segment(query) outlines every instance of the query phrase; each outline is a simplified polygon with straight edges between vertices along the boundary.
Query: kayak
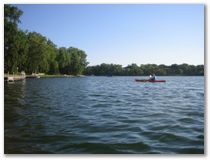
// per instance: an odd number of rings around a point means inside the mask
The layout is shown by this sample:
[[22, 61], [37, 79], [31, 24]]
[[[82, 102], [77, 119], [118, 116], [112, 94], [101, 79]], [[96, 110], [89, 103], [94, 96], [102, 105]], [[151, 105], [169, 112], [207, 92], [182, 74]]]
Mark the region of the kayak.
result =
[[152, 83], [157, 82], [166, 82], [166, 80], [155, 80], [141, 79], [135, 79], [136, 82], [154, 82]]
[[166, 80], [155, 80], [141, 79], [135, 79], [136, 82], [166, 82]]

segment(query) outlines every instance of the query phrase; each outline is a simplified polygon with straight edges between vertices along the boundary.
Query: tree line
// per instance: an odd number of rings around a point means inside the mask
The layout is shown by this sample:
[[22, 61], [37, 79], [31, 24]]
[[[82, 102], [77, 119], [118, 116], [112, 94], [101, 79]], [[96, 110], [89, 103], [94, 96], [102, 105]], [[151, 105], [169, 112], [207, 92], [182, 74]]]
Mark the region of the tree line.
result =
[[119, 76], [134, 76], [149, 75], [154, 73], [157, 75], [204, 75], [204, 65], [196, 65], [180, 64], [182, 65], [173, 64], [169, 66], [165, 65], [148, 64], [142, 65], [132, 64], [122, 68], [122, 65], [114, 64], [107, 64], [103, 63], [99, 65], [93, 66], [88, 66], [87, 57], [86, 53], [82, 50], [77, 48], [71, 47], [57, 47], [51, 40], [36, 32], [30, 32], [24, 31], [18, 28], [18, 24], [20, 23], [20, 17], [23, 13], [21, 10], [14, 6], [6, 4], [4, 7], [4, 73], [16, 73], [24, 70], [28, 74], [35, 73], [58, 74], [67, 74], [76, 75], [83, 74], [87, 75], [106, 76], [116, 75]]
[[110, 76], [114, 75], [121, 76], [147, 76], [152, 74], [161, 75], [159, 76], [172, 75], [196, 75], [203, 76], [204, 74], [204, 65], [199, 65], [195, 66], [195, 65], [182, 64], [178, 65], [179, 64], [173, 64], [169, 66], [165, 65], [147, 64], [143, 64], [138, 66], [137, 64], [132, 64], [125, 67], [122, 67], [122, 65], [114, 64], [108, 64], [102, 63], [104, 64], [93, 66], [88, 66], [85, 71], [85, 74], [89, 75], [106, 76]]
[[4, 5], [4, 73], [16, 73], [24, 70], [28, 74], [35, 73], [58, 74], [70, 74], [75, 75], [82, 74], [88, 64], [86, 59], [87, 55], [83, 50], [77, 48], [71, 47], [67, 48], [63, 47], [58, 48], [51, 40], [36, 32], [30, 32], [24, 31], [18, 28], [18, 24], [20, 23], [20, 16], [24, 13], [16, 7], [11, 5]]

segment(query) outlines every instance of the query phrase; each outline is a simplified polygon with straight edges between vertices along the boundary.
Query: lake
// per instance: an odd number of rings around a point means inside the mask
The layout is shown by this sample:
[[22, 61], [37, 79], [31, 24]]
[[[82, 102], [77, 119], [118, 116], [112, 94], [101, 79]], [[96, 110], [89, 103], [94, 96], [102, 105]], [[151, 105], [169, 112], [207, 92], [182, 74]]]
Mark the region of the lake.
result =
[[4, 83], [4, 145], [5, 153], [59, 153], [64, 154], [95, 153], [126, 154], [135, 153], [139, 154], [143, 153], [150, 154], [157, 153], [172, 154], [176, 153], [191, 154], [204, 154], [204, 148], [204, 80], [204, 76], [192, 77], [188, 76], [158, 77], [158, 79], [165, 79], [167, 83], [145, 83], [135, 82], [134, 79], [140, 77], [99, 77], [92, 76], [88, 77], [68, 78], [51, 78], [29, 79], [13, 83]]

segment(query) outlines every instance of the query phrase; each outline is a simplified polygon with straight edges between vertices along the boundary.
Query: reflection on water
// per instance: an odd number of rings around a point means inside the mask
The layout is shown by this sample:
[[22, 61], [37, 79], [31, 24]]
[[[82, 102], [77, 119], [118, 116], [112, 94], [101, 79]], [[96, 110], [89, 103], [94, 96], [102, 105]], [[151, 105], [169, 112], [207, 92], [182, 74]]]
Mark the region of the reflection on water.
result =
[[5, 115], [5, 127], [4, 131], [5, 141], [5, 153], [204, 153], [204, 77], [190, 77], [190, 82], [188, 77], [161, 77], [161, 79], [166, 79], [167, 83], [138, 83], [134, 82], [135, 77], [87, 77], [85, 78], [52, 78], [30, 79], [9, 84], [5, 83], [4, 95], [5, 99], [4, 113]]

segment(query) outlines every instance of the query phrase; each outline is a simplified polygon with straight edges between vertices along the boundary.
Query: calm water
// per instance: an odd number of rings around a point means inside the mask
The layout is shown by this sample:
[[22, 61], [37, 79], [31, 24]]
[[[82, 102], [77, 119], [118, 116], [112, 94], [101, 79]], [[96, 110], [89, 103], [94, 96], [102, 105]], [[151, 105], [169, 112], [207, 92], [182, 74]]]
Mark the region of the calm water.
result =
[[17, 82], [9, 84], [5, 83], [5, 107], [4, 105], [5, 125], [4, 133], [5, 141], [5, 153], [168, 153], [204, 153], [204, 77], [159, 77], [159, 79], [166, 79], [167, 83], [140, 83], [134, 82], [135, 77], [86, 77], [84, 78], [52, 78], [30, 79], [21, 82]]

